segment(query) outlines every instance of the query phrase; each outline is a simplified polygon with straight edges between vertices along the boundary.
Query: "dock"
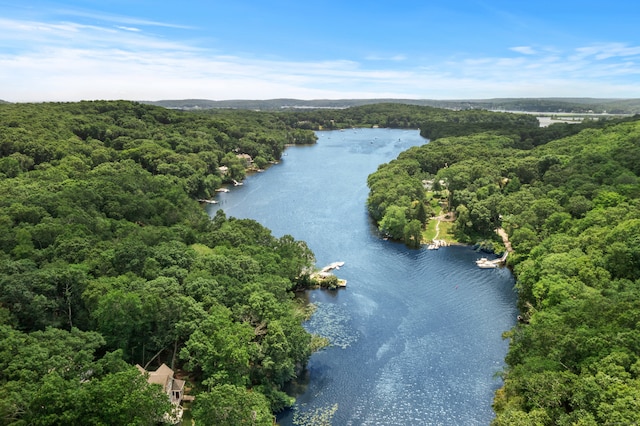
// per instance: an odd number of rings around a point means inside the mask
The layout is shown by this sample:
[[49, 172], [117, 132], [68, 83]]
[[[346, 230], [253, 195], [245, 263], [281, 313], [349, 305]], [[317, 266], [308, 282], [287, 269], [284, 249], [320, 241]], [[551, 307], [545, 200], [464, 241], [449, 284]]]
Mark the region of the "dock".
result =
[[488, 260], [487, 258], [481, 258], [476, 260], [477, 266], [483, 269], [487, 269], [496, 268], [505, 264], [508, 254], [513, 251], [513, 249], [508, 237], [507, 233], [501, 228], [497, 228], [495, 231], [502, 239], [505, 246], [505, 252], [500, 258], [492, 260]]
[[339, 269], [340, 267], [344, 266], [345, 262], [341, 261], [343, 262], [338, 261], [340, 262], [334, 262], [328, 265], [321, 269], [320, 273], [326, 273], [335, 269]]
[[332, 283], [328, 286], [322, 283], [326, 283], [330, 277], [334, 277], [332, 272], [334, 269], [338, 269], [346, 263], [344, 262], [334, 262], [324, 267], [319, 271], [311, 274], [311, 278], [318, 281], [320, 287], [328, 288], [332, 289], [337, 288], [343, 288], [347, 286], [347, 280], [343, 279], [337, 279]]
[[486, 258], [481, 258], [476, 260], [476, 265], [480, 268], [485, 269], [489, 269], [496, 268], [500, 266], [504, 265], [505, 262], [508, 255], [509, 251], [505, 251], [501, 258], [490, 260]]
[[446, 240], [434, 239], [432, 241], [427, 247], [428, 250], [436, 250], [440, 248], [441, 247], [445, 247], [449, 245], [449, 244]]

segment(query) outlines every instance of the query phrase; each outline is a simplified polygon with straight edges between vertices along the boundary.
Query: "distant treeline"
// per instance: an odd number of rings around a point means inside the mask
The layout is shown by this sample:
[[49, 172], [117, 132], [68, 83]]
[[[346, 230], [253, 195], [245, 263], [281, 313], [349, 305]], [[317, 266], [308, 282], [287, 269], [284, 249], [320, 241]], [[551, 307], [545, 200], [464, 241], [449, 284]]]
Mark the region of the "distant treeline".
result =
[[326, 100], [275, 99], [267, 100], [229, 100], [217, 101], [202, 99], [151, 101], [147, 103], [170, 108], [191, 110], [196, 109], [228, 108], [239, 109], [260, 110], [264, 111], [273, 110], [320, 109], [340, 109], [371, 104], [390, 103], [434, 107], [458, 110], [479, 109], [513, 111], [555, 113], [589, 113], [630, 114], [640, 113], [640, 99], [561, 98], [507, 98], [485, 99], [455, 100], [409, 99], [390, 99], [348, 99]]
[[358, 106], [344, 109], [327, 109], [299, 111], [292, 111], [280, 114], [282, 118], [288, 125], [306, 129], [321, 130], [330, 130], [354, 127], [378, 127], [422, 129], [421, 134], [428, 138], [434, 137], [427, 130], [433, 127], [459, 128], [461, 132], [470, 132], [477, 128], [491, 129], [515, 127], [537, 128], [539, 124], [537, 119], [533, 116], [524, 114], [498, 113], [481, 110], [454, 111], [440, 108], [390, 103]]
[[[437, 139], [404, 152], [369, 177], [369, 211], [382, 226], [400, 223], [397, 236], [411, 241], [412, 223], [424, 217], [424, 179], [433, 182], [435, 190], [448, 189], [450, 207], [455, 216], [454, 232], [458, 240], [471, 242], [486, 238], [498, 250], [505, 249], [493, 229], [501, 226], [509, 233], [515, 252], [508, 260], [515, 274], [521, 312], [519, 325], [504, 335], [511, 341], [503, 373], [504, 385], [495, 395], [494, 406], [497, 415], [493, 425], [568, 425], [637, 424], [640, 420], [640, 252], [640, 118], [632, 117], [627, 119], [598, 121], [572, 125], [555, 124], [545, 129], [516, 127], [490, 130], [475, 125], [479, 133], [467, 134], [469, 127], [446, 124], [436, 126]], [[433, 135], [434, 128], [432, 123], [421, 132]]]

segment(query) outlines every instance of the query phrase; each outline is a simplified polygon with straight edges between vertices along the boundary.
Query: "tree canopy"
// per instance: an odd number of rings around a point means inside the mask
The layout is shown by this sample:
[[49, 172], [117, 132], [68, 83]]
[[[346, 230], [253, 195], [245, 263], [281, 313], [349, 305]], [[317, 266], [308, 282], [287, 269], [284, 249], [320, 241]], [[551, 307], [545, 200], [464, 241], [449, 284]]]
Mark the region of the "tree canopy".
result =
[[[221, 211], [212, 221], [195, 199], [209, 196], [227, 179], [241, 179], [248, 167], [247, 158], [277, 161], [286, 143], [315, 142], [314, 132], [289, 127], [276, 116], [230, 111], [187, 113], [130, 102], [96, 102], [0, 105], [0, 266], [0, 388], [0, 424], [155, 424], [169, 408], [168, 399], [155, 387], [149, 385], [133, 364], [157, 366], [163, 361], [187, 372], [197, 391], [210, 392], [197, 412], [206, 417], [215, 404], [241, 403], [248, 397], [259, 415], [284, 408], [293, 401], [281, 390], [306, 362], [311, 350], [311, 337], [301, 326], [303, 315], [294, 302], [293, 290], [307, 279], [315, 259], [305, 243], [288, 236], [277, 238], [255, 221], [229, 218]], [[227, 384], [237, 391], [222, 401], [213, 396]]]
[[638, 423], [640, 378], [640, 299], [640, 121], [637, 117], [537, 128], [533, 117], [473, 110], [460, 112], [410, 105], [367, 105], [350, 109], [260, 113], [251, 111], [217, 110], [187, 113], [131, 102], [91, 102], [0, 105], [0, 335], [0, 414], [2, 424], [155, 424], [170, 409], [167, 398], [131, 365], [168, 364], [187, 373], [202, 398], [194, 406], [193, 417], [200, 422], [269, 424], [271, 413], [293, 403], [282, 388], [306, 362], [314, 343], [301, 324], [304, 314], [295, 304], [293, 290], [309, 286], [314, 257], [306, 244], [288, 235], [277, 238], [255, 221], [228, 217], [221, 210], [210, 220], [196, 200], [210, 197], [222, 183], [242, 179], [246, 171], [278, 160], [286, 144], [315, 142], [313, 130], [353, 126], [418, 127], [431, 143], [404, 152], [369, 177], [368, 211], [385, 234], [418, 246], [419, 232], [433, 212], [433, 203], [425, 196], [427, 182], [444, 195], [455, 218], [454, 232], [461, 242], [491, 237], [497, 225], [507, 230], [516, 253], [508, 260], [517, 278], [521, 322], [505, 335], [511, 340], [503, 386], [495, 396], [496, 425]]

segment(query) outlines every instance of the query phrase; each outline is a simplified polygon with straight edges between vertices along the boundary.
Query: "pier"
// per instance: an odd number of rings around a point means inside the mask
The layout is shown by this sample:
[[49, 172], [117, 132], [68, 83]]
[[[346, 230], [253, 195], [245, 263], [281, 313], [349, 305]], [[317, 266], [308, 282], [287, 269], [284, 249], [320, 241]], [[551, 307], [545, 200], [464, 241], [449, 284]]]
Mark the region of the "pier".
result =
[[492, 260], [488, 260], [487, 258], [481, 258], [476, 261], [477, 266], [484, 269], [496, 268], [505, 264], [508, 254], [513, 251], [512, 246], [505, 231], [501, 228], [497, 228], [496, 231], [501, 237], [505, 246], [505, 252], [500, 258]]
[[440, 248], [441, 247], [445, 247], [449, 245], [449, 244], [446, 240], [434, 239], [432, 241], [427, 247], [428, 250], [436, 250]]
[[476, 261], [477, 266], [483, 269], [497, 268], [498, 267], [504, 265], [505, 262], [508, 255], [509, 251], [505, 251], [503, 255], [500, 258], [492, 260], [488, 260], [487, 258], [481, 258], [477, 260]]

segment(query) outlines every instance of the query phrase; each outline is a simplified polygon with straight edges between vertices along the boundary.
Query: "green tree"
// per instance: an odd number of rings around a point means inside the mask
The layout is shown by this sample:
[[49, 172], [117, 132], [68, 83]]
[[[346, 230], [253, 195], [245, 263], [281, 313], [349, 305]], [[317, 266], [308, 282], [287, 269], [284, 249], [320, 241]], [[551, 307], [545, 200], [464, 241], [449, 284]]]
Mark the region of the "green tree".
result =
[[383, 234], [395, 239], [402, 239], [404, 236], [404, 229], [407, 224], [406, 209], [399, 206], [393, 205], [388, 207], [382, 219], [379, 224], [379, 229]]
[[[155, 384], [148, 384], [145, 377], [135, 368], [131, 367], [119, 372], [107, 375], [102, 380], [90, 380], [79, 397], [78, 404], [81, 408], [80, 422], [84, 424], [126, 424], [153, 425], [164, 419], [167, 415], [172, 417], [174, 408], [169, 399], [159, 386]], [[97, 405], [95, 401], [101, 401]]]
[[193, 417], [196, 424], [228, 426], [249, 425], [272, 425], [274, 421], [273, 415], [271, 414], [267, 400], [261, 393], [244, 388], [228, 384], [214, 386], [209, 392], [199, 394], [193, 404]]
[[180, 354], [181, 358], [185, 360], [192, 371], [200, 371], [203, 378], [202, 383], [211, 387], [221, 384], [229, 384], [237, 386], [244, 386], [248, 384], [249, 376], [250, 344], [253, 334], [253, 329], [246, 324], [233, 322], [230, 309], [218, 305], [211, 308], [208, 315], [195, 331], [191, 334]]
[[404, 232], [404, 241], [408, 246], [416, 248], [420, 246], [422, 237], [422, 224], [418, 219], [414, 219], [405, 225]]
[[142, 347], [140, 338], [144, 336], [144, 317], [143, 304], [139, 295], [133, 292], [117, 289], [110, 291], [98, 300], [98, 305], [91, 315], [96, 325], [96, 329], [104, 335], [108, 346], [112, 349], [122, 349], [127, 360], [145, 362], [141, 358]]

